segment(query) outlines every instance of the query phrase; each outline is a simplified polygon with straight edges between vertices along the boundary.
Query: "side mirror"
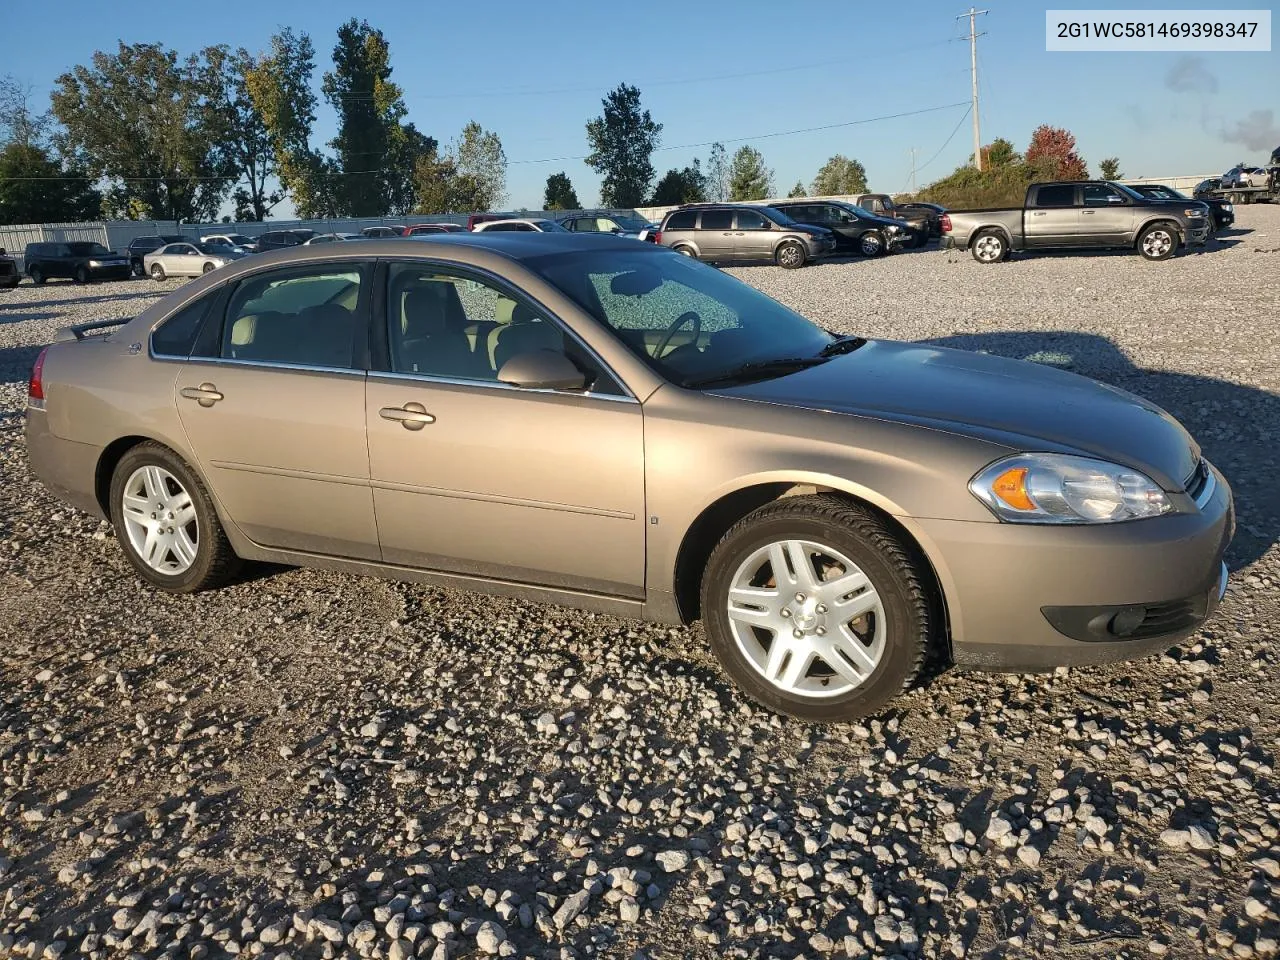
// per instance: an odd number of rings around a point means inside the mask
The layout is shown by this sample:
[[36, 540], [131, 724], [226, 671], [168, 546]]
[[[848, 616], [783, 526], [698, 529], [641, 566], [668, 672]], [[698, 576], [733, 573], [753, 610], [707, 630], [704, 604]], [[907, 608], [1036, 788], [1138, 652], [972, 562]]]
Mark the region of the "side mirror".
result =
[[498, 381], [520, 387], [529, 389], [560, 390], [583, 390], [587, 385], [587, 377], [565, 354], [547, 349], [543, 349], [515, 355], [505, 362], [498, 373]]

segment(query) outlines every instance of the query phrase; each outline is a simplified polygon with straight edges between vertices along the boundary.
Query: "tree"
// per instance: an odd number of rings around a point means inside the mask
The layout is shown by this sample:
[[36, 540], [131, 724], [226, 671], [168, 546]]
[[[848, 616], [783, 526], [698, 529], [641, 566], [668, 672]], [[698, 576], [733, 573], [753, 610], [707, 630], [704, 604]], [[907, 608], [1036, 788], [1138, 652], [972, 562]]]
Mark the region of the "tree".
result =
[[604, 98], [602, 115], [588, 122], [586, 126], [587, 138], [592, 151], [585, 161], [595, 172], [602, 175], [601, 198], [603, 204], [610, 207], [633, 208], [642, 205], [655, 174], [651, 159], [653, 151], [659, 146], [662, 125], [653, 121], [648, 111], [641, 109], [639, 88], [622, 83]]
[[788, 198], [799, 198], [809, 196], [806, 188], [802, 181], [798, 181], [788, 194]]
[[414, 189], [416, 200], [415, 213], [427, 214], [462, 212], [486, 209], [480, 202], [480, 196], [484, 189], [474, 176], [460, 171], [456, 159], [448, 153], [440, 154], [434, 143], [430, 150], [418, 158], [415, 164]]
[[116, 53], [95, 52], [91, 66], [80, 65], [61, 75], [51, 96], [53, 113], [63, 128], [54, 139], [62, 155], [95, 177], [115, 181], [113, 193], [139, 202], [127, 206], [150, 216], [188, 220], [214, 217], [235, 174], [219, 153], [202, 102], [196, 57], [180, 63], [176, 53], [157, 44], [120, 45]]
[[102, 198], [83, 171], [72, 168], [65, 169], [50, 157], [46, 149], [33, 143], [24, 143], [14, 139], [0, 151], [0, 224], [76, 222], [98, 219], [101, 215]]
[[353, 18], [339, 28], [333, 55], [334, 70], [324, 73], [323, 92], [340, 117], [338, 134], [330, 143], [336, 154], [336, 164], [341, 177], [334, 185], [336, 205], [347, 216], [374, 216], [386, 214], [394, 207], [412, 207], [412, 197], [405, 197], [416, 177], [416, 159], [425, 154], [429, 139], [401, 122], [407, 113], [400, 88], [390, 81], [389, 45], [381, 31]]
[[1118, 158], [1114, 157], [1103, 158], [1099, 165], [1100, 175], [1104, 180], [1116, 180], [1120, 179], [1124, 176], [1120, 171]]
[[711, 144], [709, 156], [707, 175], [707, 187], [708, 199], [719, 202], [726, 200], [728, 196], [728, 164], [724, 145], [719, 142]]
[[771, 193], [773, 171], [765, 166], [762, 154], [752, 147], [744, 145], [734, 155], [728, 171], [729, 197], [731, 201], [757, 200], [766, 198]]
[[476, 121], [471, 121], [463, 129], [461, 137], [455, 149], [456, 162], [459, 173], [473, 178], [478, 187], [476, 210], [491, 210], [500, 206], [506, 199], [506, 160], [500, 139], [496, 133], [485, 131]]
[[1052, 180], [1082, 180], [1088, 177], [1087, 167], [1075, 150], [1076, 142], [1074, 136], [1067, 130], [1041, 124], [1033, 133], [1025, 158], [1037, 179]]
[[664, 206], [688, 203], [704, 202], [707, 198], [706, 179], [700, 168], [700, 162], [695, 158], [692, 164], [682, 169], [671, 168], [659, 181], [649, 204], [656, 206]]
[[[984, 164], [984, 170], [997, 168], [1022, 163], [1024, 158], [1015, 149], [1013, 144], [1005, 138], [998, 138], [982, 148]], [[970, 164], [974, 157], [970, 156]]]
[[209, 130], [219, 166], [237, 171], [241, 180], [233, 192], [237, 220], [262, 221], [283, 196], [281, 189], [268, 190], [267, 183], [277, 175], [277, 166], [268, 130], [249, 92], [247, 79], [255, 64], [253, 57], [242, 47], [233, 53], [225, 44], [206, 48], [200, 54], [199, 81], [201, 90], [203, 119]]
[[49, 113], [35, 114], [30, 110], [31, 87], [24, 85], [10, 75], [0, 78], [0, 144], [5, 145], [13, 143], [29, 146], [43, 144], [51, 121]]
[[581, 209], [581, 204], [568, 176], [563, 171], [548, 176], [544, 196], [544, 210], [576, 210]]
[[838, 154], [831, 157], [819, 170], [812, 184], [812, 194], [818, 196], [826, 196], [864, 193], [867, 189], [867, 178], [865, 168], [859, 161]]

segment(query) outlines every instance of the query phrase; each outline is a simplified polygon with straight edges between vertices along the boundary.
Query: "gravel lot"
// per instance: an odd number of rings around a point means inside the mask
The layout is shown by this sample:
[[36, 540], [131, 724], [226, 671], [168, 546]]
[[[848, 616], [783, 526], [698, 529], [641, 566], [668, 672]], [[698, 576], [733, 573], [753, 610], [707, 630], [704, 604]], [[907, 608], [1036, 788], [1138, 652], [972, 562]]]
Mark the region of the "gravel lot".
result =
[[1230, 557], [1234, 580], [1219, 614], [1194, 643], [1140, 663], [1033, 676], [964, 674], [940, 668], [889, 713], [864, 725], [814, 730], [744, 703], [711, 662], [700, 630], [673, 630], [548, 607], [326, 573], [258, 567], [239, 585], [181, 600], [151, 592], [130, 572], [105, 524], [60, 506], [29, 477], [21, 436], [26, 374], [37, 349], [60, 324], [133, 313], [175, 283], [49, 284], [0, 294], [0, 597], [0, 956], [124, 958], [552, 956], [1250, 957], [1275, 955], [1280, 934], [1280, 795], [1273, 766], [1280, 726], [1270, 685], [1280, 683], [1277, 442], [1280, 438], [1280, 207], [1240, 207], [1240, 228], [1202, 252], [1157, 265], [1126, 255], [1026, 258], [991, 267], [936, 250], [786, 271], [763, 266], [733, 272], [837, 330], [942, 343], [1058, 363], [1144, 394], [1184, 420], [1234, 484], [1241, 526]]

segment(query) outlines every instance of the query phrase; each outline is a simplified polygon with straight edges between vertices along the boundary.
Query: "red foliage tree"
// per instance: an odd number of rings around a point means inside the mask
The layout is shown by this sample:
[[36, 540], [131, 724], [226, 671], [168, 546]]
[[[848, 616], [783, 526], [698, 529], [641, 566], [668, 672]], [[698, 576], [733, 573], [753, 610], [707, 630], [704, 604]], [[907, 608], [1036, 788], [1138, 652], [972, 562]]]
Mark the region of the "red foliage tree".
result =
[[1035, 129], [1025, 155], [1026, 162], [1033, 167], [1038, 177], [1054, 180], [1082, 180], [1088, 178], [1088, 168], [1075, 149], [1076, 143], [1075, 137], [1065, 129], [1042, 125]]

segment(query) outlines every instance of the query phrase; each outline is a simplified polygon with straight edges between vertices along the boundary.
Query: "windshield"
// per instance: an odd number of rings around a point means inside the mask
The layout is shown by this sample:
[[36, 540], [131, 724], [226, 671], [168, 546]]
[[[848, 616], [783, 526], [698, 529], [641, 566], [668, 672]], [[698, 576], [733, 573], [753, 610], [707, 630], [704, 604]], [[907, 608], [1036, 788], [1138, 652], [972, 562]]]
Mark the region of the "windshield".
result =
[[531, 258], [526, 264], [615, 333], [626, 348], [667, 380], [683, 385], [733, 371], [746, 364], [800, 358], [813, 359], [836, 338], [793, 311], [741, 281], [696, 260], [669, 252], [600, 251]]
[[783, 211], [771, 207], [761, 208], [762, 214], [783, 226], [797, 226], [800, 224]]
[[1140, 200], [1146, 199], [1143, 195], [1127, 185], [1120, 183], [1111, 181], [1107, 181], [1108, 185], [1124, 194], [1130, 198]]
[[1168, 187], [1162, 186], [1147, 187], [1143, 192], [1149, 197], [1159, 199], [1182, 200], [1190, 199], [1178, 191]]
[[239, 234], [231, 234], [226, 237], [233, 245], [242, 245], [247, 242], [251, 242], [247, 236]]
[[536, 220], [531, 222], [542, 232], [570, 232], [558, 223], [548, 220]]
[[641, 219], [621, 216], [611, 217], [619, 227], [627, 231], [638, 232], [645, 229], [649, 226], [647, 221]]
[[224, 242], [210, 242], [195, 245], [200, 252], [207, 255], [225, 255], [231, 250], [231, 246]]
[[72, 256], [82, 257], [87, 256], [98, 256], [110, 253], [108, 249], [100, 243], [94, 242], [74, 242], [68, 244], [68, 248]]

